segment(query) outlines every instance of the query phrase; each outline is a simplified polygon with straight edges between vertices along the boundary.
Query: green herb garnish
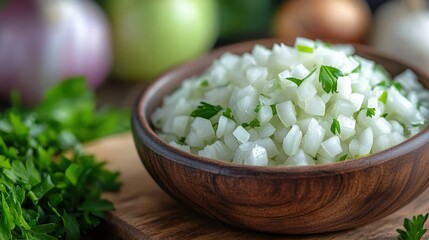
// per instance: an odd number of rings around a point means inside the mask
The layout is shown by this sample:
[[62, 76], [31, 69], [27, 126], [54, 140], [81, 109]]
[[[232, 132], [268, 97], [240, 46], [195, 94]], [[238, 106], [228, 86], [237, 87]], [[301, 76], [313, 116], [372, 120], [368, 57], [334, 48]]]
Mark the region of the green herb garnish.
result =
[[315, 48], [303, 45], [297, 45], [297, 49], [299, 52], [308, 53], [313, 53], [314, 49]]
[[375, 85], [376, 86], [384, 87], [389, 88], [392, 86], [396, 88], [398, 91], [402, 91], [402, 86], [399, 82], [395, 82], [391, 80], [385, 80]]
[[396, 229], [399, 235], [398, 234], [398, 239], [403, 240], [420, 240], [427, 230], [424, 226], [424, 225], [427, 220], [429, 216], [429, 214], [421, 215], [421, 214], [417, 216], [413, 216], [412, 219], [405, 218], [404, 221], [403, 225], [405, 229], [406, 230], [400, 229]]
[[118, 191], [120, 186], [117, 180], [118, 173], [107, 170], [104, 163], [98, 162], [94, 156], [85, 154], [81, 151], [80, 141], [93, 139], [129, 128], [129, 113], [103, 109], [98, 112], [95, 108], [95, 103], [92, 92], [87, 89], [83, 78], [76, 78], [64, 81], [46, 93], [45, 98], [38, 106], [31, 110], [20, 106], [19, 101], [13, 100], [12, 107], [0, 112], [0, 193], [1, 197], [0, 218], [0, 239], [79, 239], [82, 233], [99, 224], [106, 212], [113, 210], [113, 205], [108, 201], [101, 199], [101, 193], [108, 191]]
[[185, 145], [186, 137], [181, 137], [178, 141], [179, 144], [184, 145]]
[[386, 118], [388, 115], [388, 113], [383, 113], [381, 116], [381, 117]]
[[337, 82], [339, 77], [343, 76], [343, 74], [339, 69], [329, 66], [323, 65], [320, 67], [319, 80], [319, 81], [322, 85], [322, 87], [326, 93], [336, 93], [337, 91]]
[[393, 82], [393, 86], [399, 91], [402, 91], [402, 85], [398, 82]]
[[386, 104], [388, 95], [387, 91], [384, 91], [380, 96], [378, 99], [379, 101], [385, 104]]
[[388, 80], [383, 80], [385, 81], [382, 81], [375, 85], [375, 86], [386, 87], [389, 85], [388, 82]]
[[106, 107], [97, 108], [94, 94], [91, 90], [87, 88], [84, 77], [77, 77], [64, 81], [47, 91], [41, 103], [32, 111], [22, 108], [19, 110], [23, 117], [33, 113], [37, 115], [38, 120], [43, 122], [59, 131], [63, 130], [72, 132], [79, 140], [83, 142], [130, 129], [129, 117], [130, 115], [129, 111], [114, 109]]
[[346, 160], [348, 155], [346, 154], [342, 156], [339, 158], [339, 161], [343, 161]]
[[205, 80], [203, 80], [200, 84], [201, 87], [208, 87], [209, 86], [209, 82], [206, 78]]
[[340, 124], [338, 120], [334, 118], [330, 128], [331, 132], [335, 135], [336, 133], [338, 134], [342, 133], [341, 132]]
[[262, 105], [258, 104], [255, 109], [254, 111], [255, 113], [259, 113], [261, 106]]
[[422, 122], [424, 123], [412, 124], [413, 127], [418, 127], [419, 128], [426, 125], [426, 122]]
[[234, 121], [235, 123], [235, 118], [232, 113], [232, 110], [229, 108], [228, 108], [223, 112], [223, 116], [225, 116], [225, 117], [230, 119]]
[[304, 79], [299, 79], [294, 77], [290, 77], [286, 78], [286, 79], [291, 81], [295, 83], [298, 86], [300, 86], [302, 82], [309, 78], [316, 70], [318, 68], [313, 69]]
[[258, 119], [254, 119], [249, 123], [243, 123], [242, 126], [244, 128], [249, 127], [253, 128], [260, 127], [261, 125]]
[[373, 117], [375, 114], [375, 110], [377, 109], [373, 108], [367, 108], [366, 115], [368, 117]]
[[224, 109], [222, 107], [218, 105], [216, 106], [209, 104], [205, 102], [201, 102], [200, 104], [191, 114], [192, 117], [199, 117], [207, 119], [209, 119], [217, 114]]
[[277, 104], [273, 104], [271, 105], [270, 105], [272, 112], [273, 116], [277, 114], [276, 105]]

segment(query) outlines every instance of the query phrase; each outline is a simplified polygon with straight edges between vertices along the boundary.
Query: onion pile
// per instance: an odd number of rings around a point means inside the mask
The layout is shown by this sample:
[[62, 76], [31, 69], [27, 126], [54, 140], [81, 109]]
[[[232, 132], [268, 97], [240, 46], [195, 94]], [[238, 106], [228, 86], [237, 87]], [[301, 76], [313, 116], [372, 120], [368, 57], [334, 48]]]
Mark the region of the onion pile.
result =
[[412, 71], [408, 70], [392, 79], [384, 69], [372, 61], [355, 55], [353, 47], [348, 45], [340, 45], [330, 46], [321, 42], [298, 38], [293, 48], [282, 44], [275, 44], [271, 50], [257, 44], [251, 52], [239, 56], [227, 52], [214, 62], [204, 74], [184, 81], [180, 87], [169, 96], [165, 97], [163, 105], [152, 114], [152, 121], [162, 139], [179, 149], [210, 158], [243, 164], [263, 166], [268, 165], [310, 165], [328, 163], [361, 157], [392, 147], [420, 131], [426, 124], [426, 120], [429, 116], [429, 92], [423, 88]]

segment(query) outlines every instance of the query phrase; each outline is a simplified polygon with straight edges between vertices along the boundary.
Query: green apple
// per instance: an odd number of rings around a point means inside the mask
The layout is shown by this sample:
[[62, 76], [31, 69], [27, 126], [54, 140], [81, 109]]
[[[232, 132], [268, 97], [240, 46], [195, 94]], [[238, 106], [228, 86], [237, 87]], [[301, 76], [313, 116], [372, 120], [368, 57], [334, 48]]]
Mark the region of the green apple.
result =
[[207, 51], [213, 46], [218, 34], [217, 2], [213, 0], [109, 0], [104, 4], [111, 21], [113, 38], [114, 58], [113, 74], [119, 79], [147, 81], [152, 79], [173, 66], [196, 57]]

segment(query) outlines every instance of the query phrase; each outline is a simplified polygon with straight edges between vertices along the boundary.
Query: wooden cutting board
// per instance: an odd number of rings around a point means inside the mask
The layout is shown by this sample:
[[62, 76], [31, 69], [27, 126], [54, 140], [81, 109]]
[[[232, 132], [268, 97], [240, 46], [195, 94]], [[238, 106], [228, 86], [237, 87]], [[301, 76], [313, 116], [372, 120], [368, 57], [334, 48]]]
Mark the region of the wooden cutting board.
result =
[[[402, 227], [404, 217], [411, 217], [415, 215], [429, 212], [429, 190], [425, 191], [421, 196], [405, 207], [390, 216], [371, 224], [351, 230], [326, 234], [301, 236], [279, 235], [260, 233], [232, 227], [198, 214], [182, 206], [161, 190], [151, 178], [145, 169], [138, 156], [130, 133], [113, 136], [86, 145], [87, 152], [95, 154], [100, 159], [107, 161], [109, 168], [120, 171], [121, 175], [120, 179], [123, 184], [121, 192], [113, 194], [108, 194], [104, 197], [114, 202], [116, 211], [108, 215], [102, 229], [100, 239], [223, 239], [303, 239], [311, 240], [316, 239], [346, 239], [350, 240], [377, 239], [385, 240], [390, 239], [396, 239], [396, 229]], [[429, 239], [429, 235], [424, 239]]]

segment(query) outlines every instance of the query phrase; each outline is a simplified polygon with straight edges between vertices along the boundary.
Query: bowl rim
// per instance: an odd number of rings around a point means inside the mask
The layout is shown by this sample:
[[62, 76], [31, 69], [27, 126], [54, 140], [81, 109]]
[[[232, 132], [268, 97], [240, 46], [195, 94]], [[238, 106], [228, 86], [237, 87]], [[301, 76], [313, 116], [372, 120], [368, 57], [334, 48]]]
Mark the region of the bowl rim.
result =
[[[135, 142], [139, 141], [153, 151], [170, 160], [194, 169], [220, 174], [224, 174], [241, 177], [252, 175], [263, 175], [299, 177], [315, 177], [319, 176], [344, 173], [367, 168], [384, 163], [390, 160], [402, 157], [410, 152], [418, 150], [429, 143], [429, 126], [427, 126], [418, 133], [399, 144], [379, 152], [360, 158], [337, 162], [303, 166], [258, 166], [246, 165], [203, 157], [176, 148], [161, 139], [155, 132], [151, 126], [150, 119], [145, 113], [148, 106], [147, 102], [156, 95], [158, 89], [168, 82], [169, 78], [184, 69], [189, 68], [186, 72], [198, 68], [197, 63], [203, 60], [214, 60], [223, 53], [236, 48], [250, 49], [245, 52], [249, 52], [254, 44], [270, 45], [277, 43], [289, 43], [281, 39], [271, 38], [267, 39], [252, 40], [228, 45], [214, 49], [213, 51], [198, 58], [175, 67], [167, 71], [158, 77], [141, 92], [137, 98], [134, 105], [131, 122]], [[373, 55], [404, 66], [420, 76], [419, 81], [420, 83], [424, 77], [429, 85], [429, 75], [420, 69], [412, 65], [366, 45], [358, 44], [351, 44], [362, 52], [374, 54]], [[428, 91], [428, 86], [424, 86]]]

